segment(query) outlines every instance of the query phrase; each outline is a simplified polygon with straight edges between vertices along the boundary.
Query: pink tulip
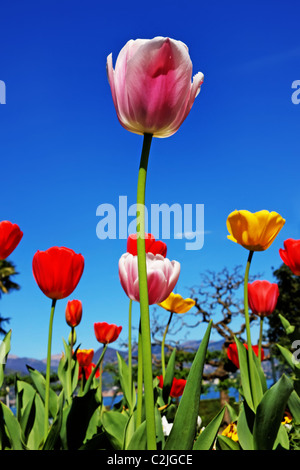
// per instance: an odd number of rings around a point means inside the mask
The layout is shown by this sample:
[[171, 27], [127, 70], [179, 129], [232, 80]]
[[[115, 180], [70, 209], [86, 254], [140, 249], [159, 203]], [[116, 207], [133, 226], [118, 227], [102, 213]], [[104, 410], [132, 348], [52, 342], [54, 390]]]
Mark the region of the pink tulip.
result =
[[[147, 276], [148, 288], [149, 304], [156, 304], [161, 302], [167, 298], [173, 290], [178, 280], [180, 272], [180, 264], [176, 261], [171, 261], [159, 254], [155, 255], [151, 253], [146, 253]], [[129, 298], [136, 301], [140, 301], [139, 294], [138, 269], [138, 257], [126, 252], [121, 257], [119, 261], [119, 276], [122, 287]]]
[[107, 72], [113, 99], [119, 121], [124, 128], [131, 132], [139, 134], [151, 134], [155, 137], [168, 137], [176, 132], [189, 113], [205, 77], [199, 71], [194, 77], [192, 83], [192, 64], [187, 47], [183, 42], [168, 38], [156, 37], [152, 39], [129, 40], [119, 53], [114, 70], [112, 62], [112, 53], [107, 58]]

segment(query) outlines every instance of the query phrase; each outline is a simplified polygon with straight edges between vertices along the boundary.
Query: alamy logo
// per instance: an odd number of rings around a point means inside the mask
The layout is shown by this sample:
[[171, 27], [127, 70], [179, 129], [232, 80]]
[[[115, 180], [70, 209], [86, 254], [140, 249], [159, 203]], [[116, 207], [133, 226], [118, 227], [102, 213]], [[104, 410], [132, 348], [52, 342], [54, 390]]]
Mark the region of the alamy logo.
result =
[[6, 86], [4, 81], [0, 80], [0, 104], [6, 104]]
[[300, 80], [294, 80], [292, 84], [292, 88], [295, 89], [296, 89], [292, 94], [291, 99], [293, 104], [299, 104], [300, 102]]
[[[186, 250], [199, 250], [203, 247], [204, 241], [204, 204], [196, 204], [193, 208], [193, 204], [185, 204], [181, 205], [177, 203], [170, 205], [164, 203], [162, 204], [151, 204], [150, 209], [144, 206], [145, 214], [145, 232], [150, 233], [156, 238], [160, 238], [168, 240], [172, 238], [177, 239], [184, 239], [188, 240], [185, 244]], [[107, 239], [127, 239], [128, 235], [136, 232], [136, 227], [140, 222], [138, 214], [139, 210], [138, 204], [127, 205], [127, 196], [119, 196], [119, 207], [115, 208], [112, 204], [105, 203], [98, 206], [95, 214], [100, 218], [96, 228], [97, 237], [102, 240]], [[128, 217], [134, 218], [128, 224]]]

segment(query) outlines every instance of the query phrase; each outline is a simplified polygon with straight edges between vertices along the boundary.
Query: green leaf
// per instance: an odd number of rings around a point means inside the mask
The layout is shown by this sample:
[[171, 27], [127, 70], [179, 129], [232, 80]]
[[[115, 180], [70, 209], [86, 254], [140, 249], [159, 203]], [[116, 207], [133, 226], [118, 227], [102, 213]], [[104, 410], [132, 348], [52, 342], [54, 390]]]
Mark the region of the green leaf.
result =
[[202, 375], [205, 362], [207, 349], [212, 325], [212, 321], [210, 321], [208, 327], [192, 364], [188, 377], [184, 392], [180, 401], [171, 432], [166, 442], [164, 449], [167, 450], [191, 450], [193, 443], [195, 437], [201, 390]]
[[130, 381], [129, 370], [128, 366], [125, 361], [119, 353], [117, 352], [118, 365], [119, 369], [119, 378], [122, 390], [130, 411], [131, 414], [133, 410], [136, 403], [136, 395], [133, 382], [132, 380], [131, 385], [132, 385], [130, 388]]
[[300, 423], [300, 398], [298, 394], [297, 394], [295, 390], [293, 390], [288, 400], [288, 407], [293, 417], [293, 418], [295, 425], [299, 425]]
[[281, 423], [288, 399], [293, 389], [293, 385], [290, 379], [289, 379], [283, 374], [279, 381], [275, 384], [266, 392], [257, 408], [253, 431], [254, 449], [259, 450], [272, 450]]
[[253, 437], [253, 430], [255, 415], [252, 409], [251, 410], [246, 401], [244, 401], [241, 405], [240, 413], [237, 422], [237, 431], [239, 442], [243, 450], [254, 450]]
[[126, 450], [147, 450], [147, 442], [146, 425], [146, 421], [143, 421], [139, 427], [138, 427], [134, 433]]
[[240, 450], [240, 448], [239, 443], [234, 441], [230, 438], [226, 436], [218, 435], [217, 438], [218, 443], [222, 451], [223, 450]]
[[252, 352], [253, 360], [255, 364], [259, 379], [260, 379], [261, 389], [259, 393], [260, 393], [260, 397], [262, 398], [262, 396], [267, 390], [268, 389], [267, 384], [266, 377], [261, 365], [261, 363], [253, 350]]
[[[28, 365], [27, 364], [27, 368], [33, 381], [33, 383], [36, 389], [40, 395], [44, 403], [45, 397], [45, 378], [40, 372]], [[50, 387], [49, 394], [49, 410], [52, 417], [55, 418], [56, 415], [58, 410], [58, 398], [55, 392]]]
[[102, 424], [104, 429], [108, 436], [111, 443], [116, 450], [123, 450], [124, 446], [124, 442], [125, 432], [128, 420], [128, 417], [121, 413], [113, 411], [107, 411], [103, 412], [102, 419]]
[[225, 407], [219, 411], [219, 412], [210, 422], [200, 434], [197, 439], [193, 447], [193, 450], [211, 450], [214, 443], [223, 419], [226, 407]]
[[279, 427], [279, 428], [275, 442], [273, 446], [273, 449], [278, 450], [289, 450], [290, 445], [289, 442], [289, 437], [286, 429], [284, 425], [282, 423]]
[[174, 348], [171, 354], [168, 362], [164, 379], [163, 384], [163, 389], [162, 393], [163, 395], [163, 399], [165, 403], [168, 403], [168, 401], [173, 381], [174, 376], [175, 364], [176, 349]]
[[[241, 378], [243, 395], [249, 406], [249, 407], [255, 411], [255, 408], [262, 398], [264, 393], [264, 388], [266, 391], [267, 387], [265, 378], [260, 364], [258, 359], [255, 355], [252, 349], [252, 355], [254, 370], [254, 379], [255, 380], [251, 381], [250, 376], [250, 372], [248, 360], [248, 352], [245, 346], [240, 341], [235, 338], [236, 345], [237, 345], [239, 360]], [[256, 397], [256, 400], [253, 399]]]
[[12, 412], [5, 404], [0, 401], [0, 422], [4, 423], [11, 445], [12, 450], [24, 450], [25, 446], [22, 441], [22, 433], [21, 428], [16, 418]]
[[242, 392], [245, 399], [250, 408], [254, 410], [254, 405], [253, 403], [251, 390], [249, 370], [248, 363], [247, 351], [244, 345], [235, 337], [235, 340], [237, 347], [239, 361], [241, 381], [242, 385]]
[[43, 450], [54, 450], [59, 439], [60, 435], [60, 431], [62, 426], [63, 418], [63, 401], [61, 400], [60, 406], [57, 414], [50, 428], [45, 442], [43, 446]]
[[6, 335], [2, 341], [0, 341], [0, 387], [2, 386], [4, 378], [4, 371], [8, 353], [9, 353], [11, 345], [11, 329]]
[[69, 450], [77, 450], [83, 444], [90, 421], [93, 416], [95, 411], [99, 406], [99, 401], [97, 397], [98, 389], [90, 389], [85, 395], [78, 397], [79, 396], [73, 398], [71, 406], [65, 411], [65, 419], [63, 416], [63, 422], [62, 427], [66, 426], [63, 431], [65, 434], [63, 438]]
[[279, 349], [282, 355], [288, 364], [294, 372], [299, 373], [300, 371], [300, 363], [297, 363], [294, 358], [293, 354], [287, 349], [279, 344], [277, 344], [277, 346]]

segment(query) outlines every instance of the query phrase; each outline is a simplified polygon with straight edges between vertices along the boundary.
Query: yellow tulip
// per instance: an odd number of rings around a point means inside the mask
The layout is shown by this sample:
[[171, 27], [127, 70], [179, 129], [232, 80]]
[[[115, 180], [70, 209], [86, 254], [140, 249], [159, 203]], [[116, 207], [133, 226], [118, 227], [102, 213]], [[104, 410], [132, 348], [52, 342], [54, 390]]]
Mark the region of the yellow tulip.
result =
[[222, 435], [227, 437], [231, 439], [236, 442], [238, 442], [237, 426], [236, 423], [231, 423], [223, 430]]
[[195, 305], [195, 301], [190, 298], [182, 299], [184, 298], [180, 295], [172, 292], [164, 301], [158, 304], [158, 305], [162, 307], [166, 310], [173, 313], [182, 314], [187, 312]]
[[241, 245], [245, 248], [251, 251], [263, 251], [270, 247], [276, 237], [286, 221], [278, 213], [271, 211], [263, 210], [253, 213], [246, 210], [235, 210], [227, 217], [227, 228], [229, 232], [228, 239], [229, 239]]

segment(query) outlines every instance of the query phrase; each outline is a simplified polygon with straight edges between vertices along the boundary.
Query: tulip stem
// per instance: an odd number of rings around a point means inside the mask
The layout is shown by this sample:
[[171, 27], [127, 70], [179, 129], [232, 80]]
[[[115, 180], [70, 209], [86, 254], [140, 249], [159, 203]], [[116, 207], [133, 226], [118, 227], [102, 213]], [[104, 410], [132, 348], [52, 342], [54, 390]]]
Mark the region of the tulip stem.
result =
[[104, 357], [104, 355], [108, 346], [108, 343], [107, 343], [103, 345], [103, 347], [102, 352], [98, 360], [96, 365], [93, 369], [84, 387], [83, 394], [83, 395], [87, 393], [90, 388], [92, 382], [97, 370], [102, 362]]
[[167, 325], [164, 332], [161, 347], [161, 356], [162, 370], [163, 380], [165, 377], [165, 339], [173, 316], [173, 312], [171, 312], [169, 318]]
[[143, 387], [143, 376], [142, 355], [142, 343], [141, 330], [141, 326], [139, 323], [138, 351], [138, 361], [137, 382], [137, 403], [136, 424], [136, 429], [142, 422], [142, 409]]
[[244, 300], [245, 320], [246, 332], [247, 336], [248, 356], [249, 371], [252, 397], [254, 406], [256, 407], [259, 401], [256, 395], [255, 379], [254, 370], [255, 365], [253, 359], [253, 353], [251, 340], [250, 327], [249, 311], [248, 300], [248, 283], [250, 266], [254, 252], [250, 250], [249, 254], [246, 267], [244, 281]]
[[69, 346], [69, 355], [68, 374], [68, 395], [67, 400], [70, 404], [71, 403], [72, 391], [72, 355], [74, 343], [74, 327], [71, 327], [71, 340]]
[[258, 354], [259, 362], [261, 362], [261, 354], [262, 344], [263, 328], [263, 317], [261, 314], [260, 321], [260, 330], [259, 335], [258, 350]]
[[130, 397], [132, 403], [132, 387], [133, 383], [132, 374], [132, 327], [132, 299], [130, 299], [129, 302], [128, 326], [128, 359], [129, 379], [129, 383]]
[[152, 134], [144, 134], [144, 137], [139, 169], [137, 189], [137, 244], [138, 266], [141, 328], [142, 343], [144, 391], [145, 395], [146, 428], [147, 440], [147, 446], [148, 450], [156, 450], [156, 440], [155, 417], [153, 383], [152, 360], [151, 341], [150, 322], [148, 294], [147, 273], [145, 243], [145, 195], [147, 168], [152, 138]]
[[44, 427], [44, 443], [47, 437], [49, 424], [49, 405], [50, 383], [51, 360], [51, 352], [52, 336], [53, 324], [54, 314], [56, 303], [56, 299], [53, 299], [51, 307], [49, 324], [48, 337], [47, 361], [46, 372], [45, 395], [45, 404]]

